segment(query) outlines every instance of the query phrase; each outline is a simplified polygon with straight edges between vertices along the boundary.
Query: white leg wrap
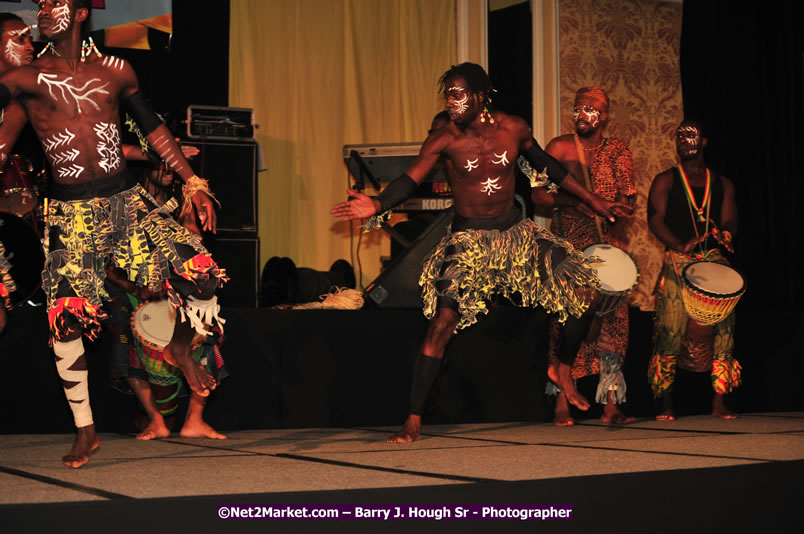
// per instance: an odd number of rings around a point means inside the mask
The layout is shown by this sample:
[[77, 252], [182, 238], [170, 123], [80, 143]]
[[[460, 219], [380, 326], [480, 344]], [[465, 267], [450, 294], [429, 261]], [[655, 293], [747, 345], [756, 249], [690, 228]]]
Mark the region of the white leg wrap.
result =
[[205, 327], [207, 325], [212, 325], [216, 322], [220, 327], [222, 333], [225, 320], [219, 317], [220, 306], [217, 303], [217, 297], [215, 296], [208, 300], [199, 300], [189, 295], [185, 307], [179, 308], [182, 323], [188, 320], [197, 333], [204, 335], [212, 335]]
[[65, 394], [74, 417], [76, 428], [84, 427], [93, 424], [93, 420], [88, 391], [88, 370], [74, 370], [70, 369], [84, 352], [83, 340], [79, 338], [73, 341], [65, 342], [54, 341], [53, 350], [57, 357], [56, 362], [57, 371], [63, 382], [77, 383], [72, 387], [64, 387]]

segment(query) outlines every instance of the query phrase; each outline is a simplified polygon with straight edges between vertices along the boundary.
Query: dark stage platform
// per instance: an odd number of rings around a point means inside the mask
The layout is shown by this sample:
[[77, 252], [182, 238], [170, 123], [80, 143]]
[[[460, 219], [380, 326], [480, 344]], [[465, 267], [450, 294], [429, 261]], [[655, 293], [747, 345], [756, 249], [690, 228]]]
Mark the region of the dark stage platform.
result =
[[[133, 439], [134, 400], [109, 387], [106, 337], [88, 345], [92, 402], [103, 445], [83, 469], [68, 470], [59, 461], [73, 440], [73, 423], [46, 343], [47, 327], [43, 308], [16, 309], [0, 342], [0, 356], [5, 374], [0, 445], [0, 523], [12, 529], [57, 532], [67, 526], [81, 532], [266, 531], [322, 532], [410, 531], [408, 521], [227, 521], [216, 519], [220, 504], [266, 506], [317, 504], [370, 505], [491, 503], [572, 504], [573, 520], [544, 523], [469, 521], [416, 522], [416, 530], [445, 532], [532, 531], [538, 528], [556, 532], [627, 531], [676, 532], [680, 530], [795, 531], [803, 516], [798, 503], [804, 467], [803, 413], [744, 413], [750, 411], [795, 409], [801, 403], [789, 378], [802, 376], [792, 337], [766, 335], [770, 331], [791, 333], [800, 315], [741, 314], [738, 320], [738, 351], [746, 382], [730, 402], [745, 415], [731, 422], [704, 415], [712, 398], [708, 376], [679, 372], [676, 398], [681, 418], [672, 423], [654, 421], [650, 392], [645, 379], [652, 327], [650, 315], [632, 310], [631, 346], [626, 365], [629, 401], [624, 409], [641, 419], [625, 428], [602, 425], [594, 413], [571, 429], [549, 425], [551, 406], [544, 400], [546, 315], [512, 308], [494, 308], [486, 319], [457, 336], [449, 347], [439, 403], [425, 420], [423, 439], [411, 445], [389, 445], [383, 441], [405, 417], [413, 359], [427, 325], [420, 312], [411, 310], [303, 311], [228, 309], [224, 353], [231, 375], [211, 397], [206, 416], [210, 424], [230, 435], [228, 441], [170, 439], [148, 442]], [[591, 395], [595, 380], [579, 384]]]
[[[222, 351], [231, 375], [211, 397], [206, 415], [211, 424], [223, 430], [380, 425], [399, 425], [406, 415], [413, 360], [427, 326], [421, 312], [414, 310], [277, 310], [225, 308], [227, 338]], [[493, 308], [488, 316], [456, 336], [448, 347], [439, 403], [425, 420], [431, 423], [470, 423], [548, 420], [553, 409], [543, 394], [546, 377], [546, 314], [508, 307]], [[43, 308], [24, 307], [13, 312], [0, 342], [0, 359], [6, 380], [0, 395], [4, 408], [0, 421], [0, 433], [72, 432], [73, 424], [47, 343], [47, 325]], [[801, 397], [789, 378], [802, 376], [802, 365], [792, 337], [802, 313], [772, 314], [740, 311], [737, 318], [736, 353], [743, 367], [744, 385], [728, 399], [734, 409], [744, 412], [804, 410]], [[110, 388], [107, 356], [111, 337], [108, 333], [96, 342], [86, 344], [89, 357], [91, 398], [99, 431], [132, 432], [131, 415], [135, 409], [134, 399]], [[654, 408], [646, 377], [652, 330], [651, 314], [631, 309], [631, 341], [625, 367], [629, 395], [625, 410], [636, 416], [651, 416]], [[712, 398], [708, 375], [679, 372], [675, 392], [677, 408], [683, 414], [706, 413]], [[589, 377], [578, 384], [587, 395], [593, 396], [597, 377]]]

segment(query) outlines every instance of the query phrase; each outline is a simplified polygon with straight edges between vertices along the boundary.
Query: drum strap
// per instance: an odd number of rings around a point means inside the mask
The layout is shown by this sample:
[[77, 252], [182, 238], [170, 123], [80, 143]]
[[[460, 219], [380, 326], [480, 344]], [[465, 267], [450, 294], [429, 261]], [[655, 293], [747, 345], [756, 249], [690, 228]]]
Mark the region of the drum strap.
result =
[[[588, 167], [585, 156], [583, 147], [579, 137], [576, 133], [574, 136], [576, 148], [578, 154], [579, 160], [584, 176], [586, 188], [591, 194], [594, 194], [589, 173]], [[601, 223], [599, 216], [596, 213], [594, 217], [598, 235], [598, 242], [603, 243], [602, 235], [603, 233]]]

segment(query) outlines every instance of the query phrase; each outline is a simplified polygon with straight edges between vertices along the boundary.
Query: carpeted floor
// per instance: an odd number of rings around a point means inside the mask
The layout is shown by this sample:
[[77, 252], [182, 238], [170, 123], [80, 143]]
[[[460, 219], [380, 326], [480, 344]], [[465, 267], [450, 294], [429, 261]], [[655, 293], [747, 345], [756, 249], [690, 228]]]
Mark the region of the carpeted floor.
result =
[[[374, 532], [418, 530], [448, 532], [546, 531], [551, 532], [676, 532], [680, 531], [797, 532], [804, 517], [800, 505], [804, 458], [804, 413], [746, 414], [731, 422], [698, 415], [668, 423], [644, 419], [632, 425], [614, 428], [589, 419], [569, 429], [534, 423], [502, 423], [426, 426], [422, 440], [403, 446], [383, 442], [393, 428], [276, 429], [231, 432], [227, 441], [193, 440], [176, 437], [147, 443], [119, 434], [102, 434], [102, 446], [83, 469], [68, 470], [58, 460], [70, 447], [72, 435], [0, 435], [0, 523], [5, 531], [69, 532], [346, 531]], [[407, 506], [411, 504], [452, 505], [471, 504], [569, 504], [573, 510], [573, 520], [540, 522], [445, 519], [437, 520], [220, 520], [217, 514], [220, 505], [271, 506], [337, 504], [342, 512], [361, 505]]]

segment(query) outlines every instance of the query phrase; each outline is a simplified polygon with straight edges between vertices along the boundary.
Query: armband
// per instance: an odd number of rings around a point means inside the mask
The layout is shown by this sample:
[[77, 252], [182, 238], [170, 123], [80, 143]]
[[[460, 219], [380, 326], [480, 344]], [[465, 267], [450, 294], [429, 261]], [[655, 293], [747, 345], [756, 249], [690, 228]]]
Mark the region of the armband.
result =
[[556, 184], [560, 184], [568, 174], [566, 168], [557, 160], [544, 151], [539, 145], [535, 139], [532, 139], [532, 146], [521, 153], [532, 164], [533, 168], [544, 169], [552, 182]]
[[384, 212], [397, 205], [413, 195], [419, 185], [407, 174], [403, 174], [393, 181], [377, 196], [377, 200], [380, 202], [381, 206], [380, 212]]
[[144, 135], [147, 136], [163, 124], [142, 92], [139, 90], [129, 96], [121, 99], [123, 105], [139, 126]]

